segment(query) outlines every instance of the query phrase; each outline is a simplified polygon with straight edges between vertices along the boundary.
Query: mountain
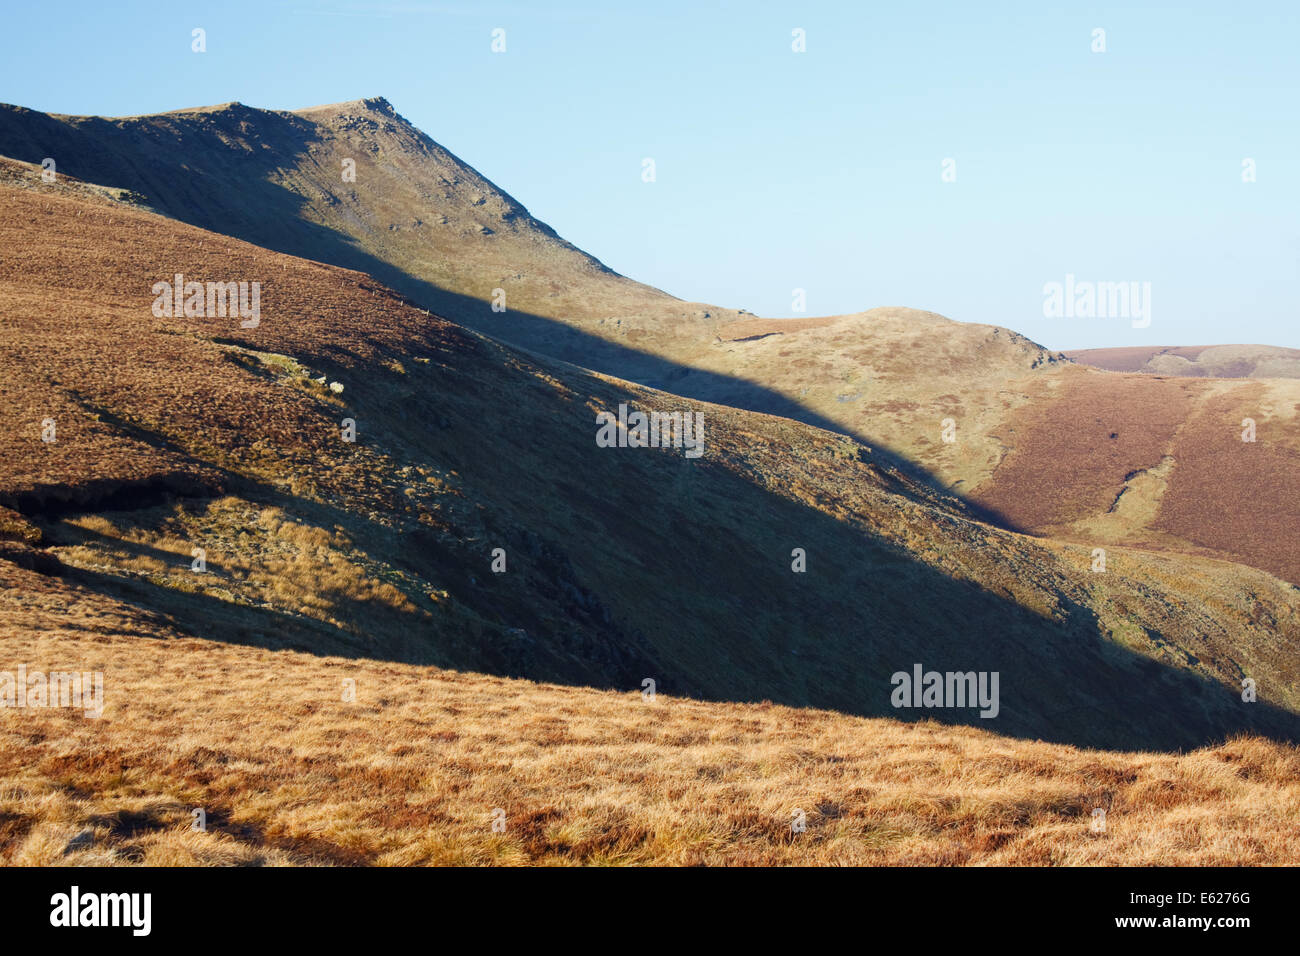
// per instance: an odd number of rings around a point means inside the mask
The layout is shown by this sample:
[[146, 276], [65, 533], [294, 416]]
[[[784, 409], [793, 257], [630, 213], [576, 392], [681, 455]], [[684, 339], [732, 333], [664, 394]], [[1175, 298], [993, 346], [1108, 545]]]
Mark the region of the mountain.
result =
[[[692, 401], [519, 351], [430, 314], [362, 274], [288, 256], [170, 220], [71, 183], [41, 184], [38, 169], [7, 161], [0, 183], [0, 400], [13, 423], [0, 440], [0, 573], [20, 609], [33, 574], [70, 602], [126, 604], [167, 631], [203, 641], [469, 670], [577, 685], [636, 690], [650, 676], [664, 693], [725, 701], [763, 700], [893, 717], [891, 674], [913, 667], [1000, 672], [1003, 704], [993, 721], [963, 709], [955, 718], [1006, 734], [1095, 746], [1187, 747], [1246, 730], [1292, 740], [1300, 729], [1300, 592], [1260, 571], [1209, 559], [1113, 548], [1101, 574], [1089, 548], [1030, 538], [982, 522], [959, 499], [933, 489], [853, 439], [787, 419]], [[620, 407], [704, 415], [705, 445], [698, 459], [677, 448], [600, 448], [596, 414]], [[260, 283], [259, 323], [245, 329], [237, 315], [165, 314], [176, 273], [187, 281]], [[1242, 677], [1258, 681], [1260, 703], [1241, 702]], [[93, 613], [65, 625], [94, 633]]]
[[[1090, 547], [1010, 532], [872, 444], [799, 421], [674, 395], [511, 346], [457, 324], [361, 272], [285, 254], [157, 214], [157, 195], [63, 176], [46, 184], [35, 166], [0, 158], [0, 649], [0, 700], [15, 676], [75, 670], [104, 677], [99, 719], [66, 707], [0, 707], [0, 862], [22, 866], [585, 863], [1278, 865], [1295, 859], [1300, 726], [1300, 591], [1263, 571], [1201, 555], [1111, 547], [1102, 572]], [[850, 368], [852, 342], [865, 340], [896, 391], [905, 385], [909, 354], [943, 354], [965, 396], [998, 386], [1000, 356], [1021, 355], [1031, 387], [1077, 389], [1061, 402], [1025, 402], [1019, 414], [1048, 415], [1102, 381], [1125, 382], [1119, 403], [1143, 399], [1142, 379], [1047, 362], [1020, 337], [902, 309], [771, 327], [752, 316], [719, 327], [721, 346], [766, 363], [798, 334]], [[914, 667], [999, 673], [999, 712], [893, 708], [891, 675]], [[704, 415], [704, 451], [597, 446], [596, 414], [619, 407]], [[173, 306], [176, 276], [187, 282], [230, 283], [248, 315]], [[1028, 416], [1014, 424], [1045, 442], [1062, 423]], [[1259, 701], [1241, 700], [1243, 677], [1257, 681]], [[1107, 833], [1092, 832], [1095, 810], [1106, 810]]]
[[[1064, 539], [1086, 548], [1125, 546], [1239, 561], [1300, 584], [1300, 482], [1300, 382], [1278, 378], [1234, 380], [1108, 373], [1084, 367], [1005, 328], [956, 322], [928, 312], [892, 307], [833, 317], [769, 320], [736, 310], [679, 300], [614, 273], [530, 216], [518, 202], [404, 120], [386, 100], [375, 98], [285, 113], [237, 104], [125, 118], [59, 116], [0, 106], [0, 154], [31, 162], [55, 157], [59, 170], [101, 187], [129, 191], [140, 203], [181, 221], [289, 254], [361, 271], [435, 313], [525, 350], [695, 400], [777, 415], [847, 435], [911, 478], [963, 496], [977, 515], [1011, 529]], [[1217, 376], [1246, 367], [1207, 348], [1195, 366]], [[1290, 359], [1253, 355], [1253, 374], [1278, 370]], [[505, 297], [505, 313], [491, 309], [498, 289]], [[354, 163], [355, 181], [343, 181], [344, 161]], [[1254, 442], [1241, 441], [1250, 421]]]
[[[35, 164], [54, 157], [58, 171], [87, 181], [125, 187], [146, 197], [149, 205], [172, 218], [287, 253], [366, 272], [395, 289], [458, 321], [489, 310], [494, 287], [507, 286], [509, 308], [554, 318], [578, 312], [594, 316], [635, 303], [649, 311], [682, 306], [670, 296], [620, 276], [559, 237], [516, 201], [399, 116], [382, 97], [291, 112], [255, 109], [239, 103], [146, 116], [110, 118], [51, 115], [0, 105], [0, 154]], [[351, 165], [356, 179], [345, 181], [345, 161]]]

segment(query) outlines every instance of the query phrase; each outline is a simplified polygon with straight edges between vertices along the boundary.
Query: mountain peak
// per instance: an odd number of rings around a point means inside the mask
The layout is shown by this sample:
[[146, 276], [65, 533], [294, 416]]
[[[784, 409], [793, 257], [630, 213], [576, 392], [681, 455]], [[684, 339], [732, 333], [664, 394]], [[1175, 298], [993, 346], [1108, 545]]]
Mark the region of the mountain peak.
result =
[[392, 118], [401, 118], [389, 101], [384, 96], [373, 96], [359, 99], [309, 107], [293, 111], [298, 114], [339, 114], [359, 112], [365, 112], [378, 114]]

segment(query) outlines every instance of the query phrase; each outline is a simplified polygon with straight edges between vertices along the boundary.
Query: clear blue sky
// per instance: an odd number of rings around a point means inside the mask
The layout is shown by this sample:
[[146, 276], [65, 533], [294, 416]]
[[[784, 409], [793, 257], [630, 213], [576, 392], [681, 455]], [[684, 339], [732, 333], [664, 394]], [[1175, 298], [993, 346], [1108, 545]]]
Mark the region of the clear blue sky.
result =
[[[792, 315], [792, 288], [806, 289], [808, 314], [850, 313], [878, 305], [906, 305], [1014, 328], [1051, 347], [1256, 342], [1300, 347], [1300, 4], [1293, 0], [1199, 3], [945, 3], [415, 2], [104, 3], [81, 0], [53, 8], [39, 3], [7, 4], [0, 40], [0, 99], [49, 112], [126, 115], [231, 101], [283, 110], [377, 95], [572, 241], [627, 275], [684, 297], [779, 316]], [[1151, 326], [1138, 330], [1126, 319], [1043, 318], [1043, 286], [1070, 273], [1080, 281], [1151, 282]], [[190, 30], [207, 30], [207, 53], [191, 53]], [[491, 53], [491, 30], [506, 29], [506, 53]], [[1242, 183], [1242, 159], [1256, 160], [1258, 182]], [[806, 53], [790, 50], [795, 27], [806, 30]], [[940, 181], [945, 158], [956, 160], [956, 183]], [[645, 156], [656, 161], [657, 182], [641, 181]], [[1092, 30], [1106, 30], [1106, 53], [1093, 53]]]

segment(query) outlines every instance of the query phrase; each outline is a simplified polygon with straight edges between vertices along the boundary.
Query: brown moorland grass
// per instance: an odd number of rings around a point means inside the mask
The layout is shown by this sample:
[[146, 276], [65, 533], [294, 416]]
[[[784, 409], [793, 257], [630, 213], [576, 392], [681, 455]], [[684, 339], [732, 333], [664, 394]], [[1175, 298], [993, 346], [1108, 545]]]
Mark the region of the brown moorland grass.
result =
[[[1287, 580], [1300, 583], [1300, 445], [1294, 433], [1295, 414], [1300, 410], [1300, 388], [1290, 388], [1288, 383], [1250, 383], [1210, 398], [1201, 412], [1190, 419], [1180, 433], [1174, 451], [1182, 463], [1172, 474], [1156, 528], [1267, 570]], [[1269, 391], [1285, 392], [1289, 415], [1277, 408], [1271, 415], [1267, 407]], [[1248, 417], [1256, 424], [1255, 442], [1242, 441], [1243, 423]]]
[[1066, 356], [1077, 362], [1112, 371], [1204, 377], [1300, 378], [1300, 350], [1274, 346], [1230, 344], [1230, 345], [1152, 348], [1148, 347], [1120, 347], [1066, 351]]
[[[1011, 436], [1010, 449], [989, 480], [976, 489], [970, 498], [1024, 531], [1101, 544], [1119, 543], [1216, 555], [1259, 567], [1296, 584], [1300, 577], [1300, 440], [1296, 432], [1300, 385], [1290, 381], [1214, 380], [1127, 376], [1074, 367], [1063, 372], [1052, 391], [1017, 409], [997, 434]], [[1245, 418], [1256, 423], [1256, 441], [1242, 441]]]
[[[1277, 865], [1300, 860], [1300, 749], [1248, 736], [1180, 755], [1097, 751], [1002, 738], [978, 729], [872, 719], [764, 704], [724, 704], [536, 683], [425, 667], [278, 652], [187, 638], [129, 606], [35, 575], [14, 581], [4, 600], [7, 656], [47, 670], [73, 667], [104, 670], [106, 709], [97, 721], [70, 709], [0, 709], [0, 860], [11, 865], [501, 865], [522, 864]], [[1106, 832], [1090, 830], [1094, 808], [1106, 810]], [[207, 833], [191, 829], [195, 808], [206, 811]], [[496, 809], [504, 810], [505, 833], [491, 828]], [[356, 701], [342, 700], [347, 680], [355, 681]], [[806, 832], [791, 830], [797, 810], [806, 818]]]
[[1102, 375], [1085, 369], [1067, 369], [1049, 394], [1036, 394], [1034, 400], [1018, 408], [1004, 428], [1009, 449], [989, 481], [974, 491], [972, 498], [1022, 529], [1036, 531], [1059, 528], [1089, 515], [1108, 512], [1133, 472], [1157, 466], [1191, 407], [1193, 382]]

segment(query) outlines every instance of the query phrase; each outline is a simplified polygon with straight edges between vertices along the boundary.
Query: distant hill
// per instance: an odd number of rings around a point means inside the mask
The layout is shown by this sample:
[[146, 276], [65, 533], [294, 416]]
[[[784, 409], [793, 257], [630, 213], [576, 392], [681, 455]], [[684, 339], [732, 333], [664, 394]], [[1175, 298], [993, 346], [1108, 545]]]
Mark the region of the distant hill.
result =
[[1111, 371], [1134, 372], [1171, 376], [1186, 376], [1224, 378], [1300, 378], [1300, 350], [1265, 345], [1217, 345], [1190, 347], [1143, 347], [1109, 348], [1067, 351], [1066, 356], [1075, 361]]

